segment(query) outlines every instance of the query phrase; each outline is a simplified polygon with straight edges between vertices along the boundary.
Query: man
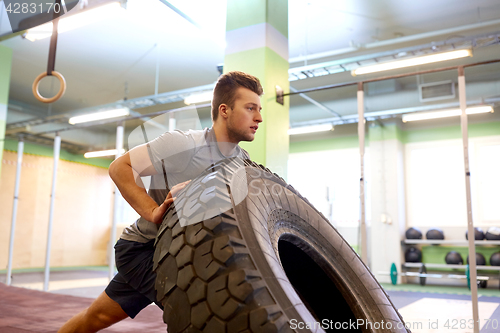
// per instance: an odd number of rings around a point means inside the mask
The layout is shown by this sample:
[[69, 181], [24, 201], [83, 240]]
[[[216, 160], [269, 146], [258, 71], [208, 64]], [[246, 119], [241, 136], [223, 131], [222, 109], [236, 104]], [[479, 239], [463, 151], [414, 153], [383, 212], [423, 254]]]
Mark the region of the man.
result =
[[[215, 86], [212, 104], [212, 128], [196, 131], [183, 132], [179, 131], [167, 132], [146, 144], [134, 148], [117, 159], [110, 165], [109, 173], [124, 198], [142, 217], [125, 230], [115, 246], [118, 272], [106, 289], [89, 307], [68, 321], [58, 332], [96, 332], [128, 317], [134, 318], [144, 307], [156, 301], [155, 282], [155, 275], [152, 270], [154, 249], [154, 240], [164, 214], [175, 198], [175, 194], [187, 185], [190, 179], [194, 178], [212, 164], [229, 157], [249, 158], [248, 154], [237, 145], [241, 141], [253, 141], [258, 125], [262, 122], [260, 96], [264, 93], [258, 78], [236, 71], [222, 75]], [[151, 183], [149, 193], [145, 190], [140, 177], [151, 176]]]

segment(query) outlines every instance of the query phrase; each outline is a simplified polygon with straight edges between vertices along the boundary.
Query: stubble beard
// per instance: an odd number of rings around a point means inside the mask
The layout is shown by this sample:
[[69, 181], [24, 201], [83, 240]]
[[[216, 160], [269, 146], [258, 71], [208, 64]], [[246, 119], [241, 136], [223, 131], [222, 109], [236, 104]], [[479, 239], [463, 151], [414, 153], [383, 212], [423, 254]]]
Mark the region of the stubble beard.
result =
[[236, 142], [236, 144], [242, 141], [252, 141], [254, 140], [254, 136], [247, 132], [246, 132], [242, 129], [237, 129], [235, 125], [234, 127], [233, 124], [231, 120], [230, 119], [227, 123], [227, 132], [228, 136], [231, 141], [232, 142]]

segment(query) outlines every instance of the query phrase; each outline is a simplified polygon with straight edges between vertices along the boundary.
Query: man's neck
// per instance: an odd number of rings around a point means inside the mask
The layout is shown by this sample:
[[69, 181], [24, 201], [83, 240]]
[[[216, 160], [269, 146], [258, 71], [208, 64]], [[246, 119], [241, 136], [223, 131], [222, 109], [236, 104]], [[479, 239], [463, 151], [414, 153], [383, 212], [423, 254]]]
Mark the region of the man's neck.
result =
[[227, 157], [233, 155], [237, 145], [238, 145], [238, 142], [235, 143], [231, 141], [226, 128], [220, 124], [219, 123], [215, 123], [212, 128], [213, 128], [217, 143], [218, 146], [220, 151], [223, 155]]

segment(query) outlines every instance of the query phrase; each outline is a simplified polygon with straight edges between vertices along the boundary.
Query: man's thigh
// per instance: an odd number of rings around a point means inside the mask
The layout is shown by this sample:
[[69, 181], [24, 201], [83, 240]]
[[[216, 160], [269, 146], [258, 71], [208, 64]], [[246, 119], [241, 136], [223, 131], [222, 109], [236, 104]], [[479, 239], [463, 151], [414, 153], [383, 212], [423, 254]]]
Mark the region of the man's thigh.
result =
[[106, 289], [106, 294], [112, 299], [117, 302], [128, 315], [133, 318], [146, 306], [156, 301], [155, 283], [156, 275], [153, 271], [154, 240], [147, 243], [141, 243], [123, 240], [120, 239], [115, 246], [116, 252], [116, 261], [118, 272], [110, 283]]

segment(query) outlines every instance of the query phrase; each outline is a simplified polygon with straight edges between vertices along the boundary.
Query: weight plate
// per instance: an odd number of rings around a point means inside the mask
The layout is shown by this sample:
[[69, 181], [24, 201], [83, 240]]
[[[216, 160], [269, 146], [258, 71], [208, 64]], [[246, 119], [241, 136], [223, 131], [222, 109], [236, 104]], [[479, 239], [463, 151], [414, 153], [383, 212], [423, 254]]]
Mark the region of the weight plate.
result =
[[[427, 272], [426, 268], [424, 264], [423, 263], [419, 270], [419, 273], [422, 274], [427, 274]], [[426, 282], [426, 276], [420, 276], [420, 284], [421, 286], [425, 286]]]
[[391, 271], [391, 281], [393, 285], [396, 285], [397, 283], [398, 274], [396, 264], [394, 263], [392, 263], [390, 273]]

